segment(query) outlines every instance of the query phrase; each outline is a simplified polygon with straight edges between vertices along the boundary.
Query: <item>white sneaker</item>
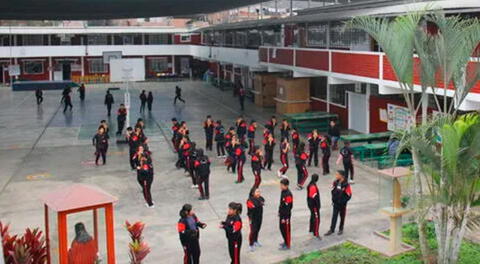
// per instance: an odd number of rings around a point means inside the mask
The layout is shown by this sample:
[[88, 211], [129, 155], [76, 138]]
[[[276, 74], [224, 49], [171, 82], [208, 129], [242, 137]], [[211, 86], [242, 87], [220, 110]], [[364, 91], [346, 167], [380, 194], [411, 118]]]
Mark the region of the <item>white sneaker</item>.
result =
[[350, 185], [351, 184], [355, 184], [354, 180], [349, 180]]
[[249, 250], [250, 252], [254, 252], [255, 251], [255, 247], [253, 246], [249, 246]]
[[145, 204], [146, 207], [151, 209], [156, 207], [155, 206], [154, 204], [150, 205], [152, 206], [148, 205], [148, 203]]
[[282, 174], [280, 170], [278, 170], [277, 173], [277, 177], [280, 178], [282, 177]]
[[262, 247], [262, 244], [261, 243], [257, 241], [258, 242], [254, 242], [254, 245], [257, 247]]
[[198, 189], [198, 185], [192, 185], [191, 188], [194, 189]]

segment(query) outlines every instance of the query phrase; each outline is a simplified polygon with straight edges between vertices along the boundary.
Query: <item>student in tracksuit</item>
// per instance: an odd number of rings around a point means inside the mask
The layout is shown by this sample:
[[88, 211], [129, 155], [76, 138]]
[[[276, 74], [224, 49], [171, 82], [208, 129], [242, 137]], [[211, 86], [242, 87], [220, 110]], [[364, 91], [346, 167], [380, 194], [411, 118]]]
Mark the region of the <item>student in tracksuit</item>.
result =
[[63, 112], [66, 112], [67, 108], [70, 107], [70, 111], [72, 111], [73, 106], [70, 94], [70, 88], [66, 88], [63, 90], [61, 102], [65, 103], [64, 104], [64, 108]]
[[344, 145], [344, 146], [339, 152], [340, 156], [339, 154], [336, 164], [339, 165], [340, 161], [342, 161], [344, 167], [345, 175], [348, 182], [349, 176], [351, 180], [349, 182], [354, 185], [354, 157], [353, 152], [350, 147], [350, 142], [346, 141], [345, 140]]
[[107, 90], [104, 101], [104, 103], [107, 107], [107, 115], [110, 116], [111, 116], [111, 110], [112, 106], [114, 103], [114, 98], [112, 94], [111, 94], [109, 90]]
[[268, 137], [266, 142], [264, 142], [265, 155], [264, 164], [264, 168], [270, 170], [271, 170], [271, 166], [273, 162], [273, 154], [276, 143], [274, 138], [272, 134], [270, 133]]
[[179, 131], [180, 129], [180, 124], [177, 120], [176, 118], [172, 118], [171, 122], [172, 122], [171, 130], [172, 134], [172, 136], [171, 140], [174, 150], [174, 152], [178, 152], [178, 146], [181, 139]]
[[235, 149], [238, 143], [237, 142], [236, 135], [228, 133], [227, 132], [226, 138], [230, 138], [226, 141], [225, 146], [228, 155], [226, 159], [225, 160], [225, 164], [227, 167], [227, 171], [231, 170], [232, 174], [236, 172], [236, 167], [237, 163], [235, 155]]
[[108, 147], [108, 136], [105, 132], [105, 130], [101, 125], [98, 129], [98, 131], [92, 140], [92, 144], [94, 145], [96, 149], [95, 154], [96, 156], [95, 163], [98, 167], [98, 162], [101, 155], [104, 166], [106, 163], [106, 155]]
[[86, 88], [84, 83], [82, 83], [78, 89], [79, 95], [81, 101], [84, 101], [85, 97]]
[[280, 126], [281, 140], [282, 143], [286, 137], [287, 141], [289, 140], [289, 134], [291, 129], [290, 125], [286, 119], [283, 119], [283, 120]]
[[183, 264], [200, 264], [200, 256], [201, 252], [199, 242], [199, 228], [205, 229], [208, 226], [204, 223], [200, 222], [198, 218], [195, 214], [190, 204], [184, 204], [179, 212], [180, 218], [177, 225], [177, 230], [179, 234], [180, 241], [183, 248], [184, 252]]
[[196, 174], [195, 167], [195, 161], [197, 160], [198, 156], [198, 150], [196, 146], [196, 142], [191, 141], [193, 142], [190, 143], [190, 147], [188, 159], [189, 165], [188, 163], [187, 169], [188, 173], [192, 180], [193, 184], [191, 187], [192, 188], [198, 188], [198, 178]]
[[257, 187], [253, 187], [250, 191], [249, 197], [246, 203], [247, 207], [247, 214], [249, 218], [250, 228], [249, 241], [249, 245], [250, 251], [254, 251], [256, 247], [260, 247], [262, 246], [258, 241], [258, 236], [262, 225], [263, 215], [263, 210], [265, 199], [261, 195], [261, 190]]
[[252, 156], [251, 157], [251, 163], [252, 171], [254, 175], [255, 179], [253, 187], [257, 188], [260, 186], [261, 182], [262, 159], [262, 152], [259, 146], [254, 146], [253, 149], [254, 152]]
[[235, 145], [234, 150], [235, 157], [237, 169], [237, 181], [234, 183], [242, 183], [244, 180], [243, 169], [246, 159], [245, 151], [244, 146], [237, 140], [235, 141], [237, 141]]
[[257, 126], [257, 124], [255, 120], [252, 120], [249, 126], [248, 127], [247, 135], [249, 147], [249, 153], [251, 156], [254, 152], [255, 142], [255, 133]]
[[174, 104], [176, 104], [177, 100], [177, 99], [184, 103], [185, 103], [185, 101], [182, 97], [182, 89], [178, 86], [176, 86], [175, 89], [175, 93]]
[[297, 189], [301, 190], [302, 189], [304, 184], [308, 177], [308, 172], [306, 167], [306, 163], [308, 159], [308, 155], [305, 151], [305, 145], [302, 141], [299, 146], [296, 153], [295, 158], [296, 165], [297, 171]]
[[43, 101], [43, 92], [41, 88], [36, 88], [35, 93], [35, 94], [37, 105], [40, 105]]
[[348, 201], [352, 198], [352, 192], [351, 187], [344, 171], [337, 171], [336, 178], [332, 185], [332, 189], [331, 191], [332, 197], [333, 211], [330, 229], [324, 236], [328, 236], [334, 233], [336, 226], [336, 224], [339, 214], [341, 219], [339, 229], [338, 235], [342, 235], [343, 233], [346, 215], [346, 210]]
[[145, 111], [145, 106], [147, 101], [147, 97], [145, 89], [144, 91], [143, 89], [139, 97], [141, 104], [140, 109], [140, 113], [146, 112]]
[[308, 166], [310, 167], [312, 162], [312, 158], [314, 160], [314, 164], [317, 168], [318, 166], [318, 158], [319, 146], [321, 139], [316, 129], [314, 130], [313, 130], [311, 134], [308, 135], [309, 151], [309, 155]]
[[151, 112], [152, 110], [153, 98], [154, 100], [153, 95], [153, 94], [150, 90], [147, 97], [147, 103], [148, 111]]
[[126, 122], [127, 114], [127, 109], [126, 109], [124, 104], [120, 104], [120, 106], [117, 112], [117, 128], [118, 128], [116, 133], [117, 135], [121, 135]]
[[330, 173], [329, 160], [331, 155], [330, 140], [328, 136], [323, 136], [321, 141], [320, 144], [320, 148], [322, 152], [322, 159], [323, 175], [326, 175]]
[[154, 203], [152, 199], [151, 190], [151, 186], [153, 182], [154, 174], [154, 170], [152, 161], [150, 155], [146, 153], [143, 146], [139, 146], [138, 150], [134, 157], [135, 162], [137, 167], [137, 180], [141, 187], [144, 198], [146, 202], [146, 206], [149, 208], [154, 208]]
[[297, 130], [298, 129], [293, 128], [292, 135], [291, 133], [292, 141], [292, 145], [293, 143], [292, 149], [293, 154], [294, 152], [294, 156], [297, 152], [297, 151], [300, 141], [300, 136]]
[[204, 153], [202, 149], [198, 149], [197, 152], [197, 157], [194, 163], [194, 166], [197, 178], [197, 182], [200, 194], [199, 200], [202, 200], [209, 199], [209, 185], [210, 165], [210, 161], [208, 157], [209, 156], [204, 155]]
[[309, 232], [313, 234], [316, 237], [320, 239], [319, 231], [320, 221], [320, 210], [321, 206], [320, 195], [319, 190], [317, 186], [317, 182], [319, 177], [318, 174], [313, 174], [310, 182], [307, 187], [307, 204], [310, 211], [310, 223]]
[[242, 221], [240, 216], [242, 211], [242, 205], [239, 203], [231, 202], [228, 206], [227, 215], [226, 220], [220, 223], [220, 228], [225, 230], [228, 243], [229, 252], [231, 260], [230, 264], [240, 264], [240, 255], [242, 240], [242, 232], [241, 234], [242, 226]]
[[187, 163], [186, 158], [189, 154], [188, 151], [190, 148], [190, 142], [188, 138], [188, 137], [183, 136], [180, 141], [179, 144], [179, 150], [177, 154], [178, 155], [178, 159], [176, 163], [176, 167], [179, 168], [177, 169], [184, 168], [185, 172], [187, 172]]
[[143, 143], [144, 142], [143, 138], [143, 134], [140, 127], [135, 127], [135, 130], [129, 134], [128, 139], [129, 147], [130, 161], [130, 165], [132, 170], [136, 168], [134, 160], [134, 156], [138, 149]]
[[283, 140], [280, 146], [280, 161], [282, 165], [282, 168], [279, 169], [277, 173], [277, 176], [280, 177], [285, 177], [285, 175], [289, 167], [288, 154], [288, 153], [290, 149], [290, 145], [287, 137], [285, 138], [283, 138]]
[[225, 157], [225, 129], [222, 124], [221, 120], [217, 120], [215, 127], [214, 134], [215, 132], [215, 138], [217, 153], [217, 157]]
[[245, 142], [245, 137], [247, 133], [247, 124], [245, 120], [241, 116], [237, 119], [236, 124], [237, 132], [237, 136], [240, 141], [240, 145], [241, 143], [243, 145]]
[[293, 206], [293, 196], [289, 188], [289, 180], [284, 178], [280, 182], [280, 186], [281, 192], [279, 208], [279, 226], [283, 239], [283, 243], [280, 244], [280, 250], [289, 250], [291, 246], [291, 213]]
[[270, 120], [271, 121], [269, 121], [265, 124], [265, 128], [267, 128], [269, 130], [273, 137], [275, 137], [274, 133], [276, 132], [274, 131], [276, 126], [277, 126], [277, 120], [275, 116], [272, 116]]
[[212, 151], [213, 145], [214, 127], [215, 129], [214, 123], [211, 116], [209, 114], [203, 124], [206, 140], [206, 146], [205, 150], [208, 151]]
[[239, 101], [241, 109], [241, 111], [244, 111], [244, 103], [246, 95], [246, 91], [242, 84], [240, 83], [242, 82], [238, 82], [239, 84], [239, 91], [238, 89], [239, 97]]

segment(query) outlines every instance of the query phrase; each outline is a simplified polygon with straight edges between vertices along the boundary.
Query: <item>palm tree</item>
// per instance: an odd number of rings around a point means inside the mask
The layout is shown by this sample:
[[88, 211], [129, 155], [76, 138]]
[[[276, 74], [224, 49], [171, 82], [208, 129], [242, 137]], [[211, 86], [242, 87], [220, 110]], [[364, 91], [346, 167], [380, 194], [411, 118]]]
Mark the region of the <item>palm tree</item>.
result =
[[[438, 110], [447, 116], [455, 116], [458, 108], [463, 102], [471, 88], [479, 79], [479, 65], [470, 63], [471, 56], [480, 40], [480, 23], [475, 19], [463, 19], [459, 17], [446, 17], [438, 12], [428, 13], [424, 11], [418, 11], [394, 18], [357, 17], [348, 22], [346, 26], [364, 30], [373, 38], [374, 38], [385, 53], [396, 76], [412, 121], [410, 132], [416, 131], [418, 112], [429, 92], [433, 94]], [[429, 259], [430, 251], [426, 238], [426, 217], [430, 210], [431, 203], [425, 201], [427, 187], [423, 185], [432, 175], [422, 169], [420, 152], [415, 145], [410, 145], [414, 163], [416, 206], [416, 219], [419, 229], [420, 248], [425, 262]], [[447, 92], [448, 85], [453, 85], [453, 102], [448, 105]], [[413, 77], [415, 71], [421, 76], [420, 90], [415, 85]], [[443, 107], [440, 103], [438, 96], [442, 91], [438, 90], [439, 84], [443, 91]], [[436, 32], [429, 32], [426, 28], [427, 23], [437, 28]], [[424, 125], [428, 124], [425, 112], [421, 121]], [[418, 62], [413, 61], [414, 56], [418, 56]], [[407, 141], [404, 137], [401, 141]]]
[[[469, 114], [460, 117], [456, 120], [449, 116], [442, 117], [416, 127], [405, 133], [400, 149], [410, 149], [415, 148], [421, 158], [418, 164], [421, 171], [426, 175], [424, 183], [426, 191], [422, 199], [427, 207], [431, 208], [430, 212], [433, 217], [438, 247], [437, 262], [441, 264], [456, 263], [461, 243], [468, 225], [475, 216], [471, 208], [480, 202], [480, 116], [476, 114]], [[478, 228], [478, 219], [474, 219], [473, 226]]]

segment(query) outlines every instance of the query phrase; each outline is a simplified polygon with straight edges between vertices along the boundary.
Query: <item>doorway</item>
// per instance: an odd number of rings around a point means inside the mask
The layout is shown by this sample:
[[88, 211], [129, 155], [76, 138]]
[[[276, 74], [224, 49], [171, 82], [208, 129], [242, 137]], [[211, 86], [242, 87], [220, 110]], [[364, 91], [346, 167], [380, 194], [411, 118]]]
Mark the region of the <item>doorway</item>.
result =
[[63, 80], [71, 80], [71, 64], [69, 63], [63, 63], [62, 66], [62, 76]]
[[351, 129], [361, 133], [369, 133], [369, 127], [367, 115], [368, 115], [368, 99], [366, 94], [361, 94], [348, 91], [348, 111], [349, 129]]

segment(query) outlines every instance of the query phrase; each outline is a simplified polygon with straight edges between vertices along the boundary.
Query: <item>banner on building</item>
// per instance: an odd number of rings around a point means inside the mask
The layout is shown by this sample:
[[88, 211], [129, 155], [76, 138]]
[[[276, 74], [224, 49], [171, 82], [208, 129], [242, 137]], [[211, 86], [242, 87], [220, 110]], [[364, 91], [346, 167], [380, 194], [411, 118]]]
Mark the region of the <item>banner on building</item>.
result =
[[388, 120], [387, 129], [390, 131], [406, 130], [407, 129], [412, 125], [412, 122], [410, 114], [408, 108], [391, 104], [387, 104], [387, 110]]

